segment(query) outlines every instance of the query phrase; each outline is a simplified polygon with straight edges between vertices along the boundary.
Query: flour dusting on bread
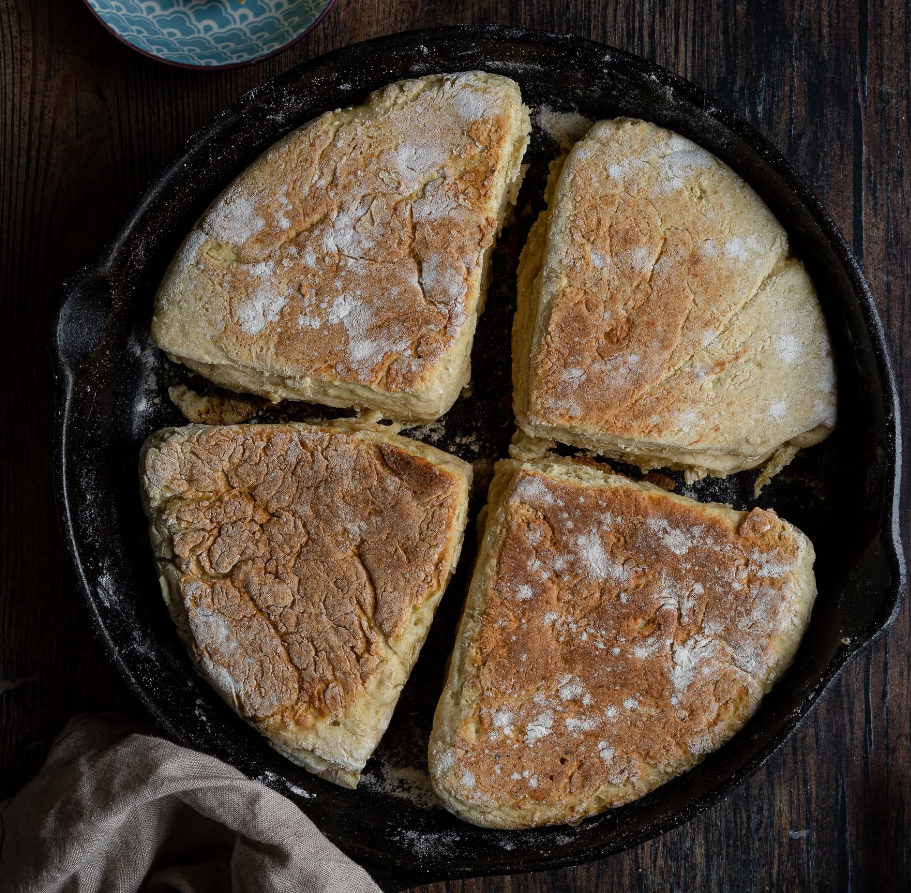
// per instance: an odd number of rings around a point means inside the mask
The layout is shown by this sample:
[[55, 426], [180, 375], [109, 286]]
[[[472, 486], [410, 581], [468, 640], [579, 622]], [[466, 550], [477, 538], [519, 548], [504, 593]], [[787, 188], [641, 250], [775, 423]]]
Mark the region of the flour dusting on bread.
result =
[[467, 821], [490, 827], [518, 828], [578, 820], [639, 797], [693, 765], [737, 732], [793, 659], [815, 598], [812, 545], [800, 532], [768, 511], [738, 512], [720, 505], [707, 505], [573, 461], [546, 456], [532, 461], [504, 460], [497, 465], [483, 541], [461, 621], [446, 688], [437, 707], [429, 753], [433, 786], [448, 808]]
[[808, 447], [823, 440], [835, 426], [834, 364], [827, 329], [813, 284], [802, 263], [791, 255], [786, 232], [754, 191], [711, 153], [677, 134], [643, 121], [619, 119], [596, 123], [553, 170], [548, 209], [533, 226], [521, 258], [518, 279], [518, 309], [513, 333], [514, 403], [518, 424], [531, 435], [551, 438], [649, 468], [667, 467], [685, 470], [689, 477], [726, 474], [767, 464], [782, 446]]
[[144, 499], [164, 597], [197, 666], [223, 699], [267, 737], [280, 752], [314, 772], [351, 788], [380, 738], [419, 651], [460, 550], [470, 488], [470, 467], [448, 454], [371, 425], [343, 420], [323, 425], [190, 426], [158, 432], [145, 444], [141, 467]]
[[254, 162], [209, 208], [179, 251], [158, 292], [152, 335], [168, 354], [225, 387], [279, 399], [306, 399], [334, 406], [376, 408], [391, 417], [428, 422], [447, 411], [468, 379], [470, 351], [476, 320], [483, 304], [489, 253], [518, 187], [531, 122], [515, 82], [479, 71], [399, 82], [374, 93], [365, 105], [327, 113], [285, 137]]

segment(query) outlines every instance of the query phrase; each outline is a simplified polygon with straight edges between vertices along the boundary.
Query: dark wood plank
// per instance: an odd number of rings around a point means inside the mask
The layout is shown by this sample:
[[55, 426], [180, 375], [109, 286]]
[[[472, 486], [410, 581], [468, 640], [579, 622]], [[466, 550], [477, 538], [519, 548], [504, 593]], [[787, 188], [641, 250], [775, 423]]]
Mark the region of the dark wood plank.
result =
[[[513, 24], [581, 34], [646, 56], [697, 82], [741, 112], [787, 154], [828, 206], [864, 265], [886, 327], [904, 397], [906, 440], [911, 414], [911, 272], [904, 256], [911, 245], [911, 165], [902, 164], [911, 149], [908, 82], [911, 71], [911, 15], [908, 0], [625, 0], [426, 1], [344, 0], [317, 30], [289, 53], [249, 69], [224, 73], [179, 71], [142, 58], [110, 38], [75, 0], [0, 0], [0, 295], [4, 301], [6, 344], [0, 354], [4, 387], [0, 500], [0, 680], [29, 680], [12, 689], [0, 683], [0, 797], [13, 792], [38, 769], [51, 738], [75, 711], [139, 712], [95, 641], [76, 593], [57, 532], [51, 485], [51, 375], [45, 345], [59, 284], [104, 245], [151, 177], [198, 127], [247, 89], [307, 58], [354, 41], [410, 28], [467, 21]], [[659, 839], [602, 862], [550, 874], [465, 881], [421, 888], [434, 893], [488, 891], [781, 890], [905, 890], [911, 877], [911, 634], [907, 607], [888, 636], [853, 663], [783, 752], [724, 803]], [[911, 540], [907, 477], [902, 524]]]

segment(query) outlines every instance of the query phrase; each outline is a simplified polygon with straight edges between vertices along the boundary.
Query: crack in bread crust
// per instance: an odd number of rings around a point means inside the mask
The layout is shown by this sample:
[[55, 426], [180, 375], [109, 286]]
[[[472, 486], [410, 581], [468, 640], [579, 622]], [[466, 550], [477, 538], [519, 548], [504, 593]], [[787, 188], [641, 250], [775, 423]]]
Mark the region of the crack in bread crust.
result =
[[169, 604], [180, 631], [203, 674], [236, 711], [286, 748], [309, 748], [327, 762], [336, 760], [323, 732], [360, 724], [359, 741], [345, 743], [338, 764], [357, 771], [378, 741], [427, 631], [429, 623], [458, 555], [465, 519], [469, 470], [459, 460], [424, 445], [348, 421], [333, 425], [259, 425], [170, 429], [153, 436], [144, 449], [141, 470], [153, 541]]

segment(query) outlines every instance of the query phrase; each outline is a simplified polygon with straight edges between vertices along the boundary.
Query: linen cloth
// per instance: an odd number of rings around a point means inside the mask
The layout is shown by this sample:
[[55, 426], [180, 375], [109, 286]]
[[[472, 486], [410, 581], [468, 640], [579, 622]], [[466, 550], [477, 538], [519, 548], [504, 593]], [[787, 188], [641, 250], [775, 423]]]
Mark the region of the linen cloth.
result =
[[336, 848], [291, 801], [217, 759], [177, 745], [110, 716], [73, 718], [55, 742], [41, 772], [14, 797], [0, 804], [0, 891], [13, 893], [286, 893], [380, 893], [368, 874]]

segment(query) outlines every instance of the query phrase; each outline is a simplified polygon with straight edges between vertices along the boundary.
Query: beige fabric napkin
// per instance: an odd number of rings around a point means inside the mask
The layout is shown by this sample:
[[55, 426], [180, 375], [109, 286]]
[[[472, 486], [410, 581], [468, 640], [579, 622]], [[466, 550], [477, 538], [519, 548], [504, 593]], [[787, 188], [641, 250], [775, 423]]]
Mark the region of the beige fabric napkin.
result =
[[0, 889], [6, 893], [173, 893], [380, 893], [368, 874], [338, 850], [291, 801], [220, 761], [146, 733], [113, 717], [75, 717], [56, 741], [40, 773], [13, 798], [0, 804]]

